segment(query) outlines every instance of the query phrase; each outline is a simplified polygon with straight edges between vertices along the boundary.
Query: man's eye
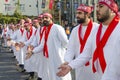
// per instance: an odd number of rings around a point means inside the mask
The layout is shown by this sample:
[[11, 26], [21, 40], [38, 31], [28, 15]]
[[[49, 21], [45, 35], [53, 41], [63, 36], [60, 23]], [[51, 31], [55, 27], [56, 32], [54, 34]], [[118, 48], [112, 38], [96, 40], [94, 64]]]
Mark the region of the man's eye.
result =
[[81, 12], [76, 12], [76, 14], [81, 14]]
[[101, 8], [104, 6], [102, 5], [98, 6]]

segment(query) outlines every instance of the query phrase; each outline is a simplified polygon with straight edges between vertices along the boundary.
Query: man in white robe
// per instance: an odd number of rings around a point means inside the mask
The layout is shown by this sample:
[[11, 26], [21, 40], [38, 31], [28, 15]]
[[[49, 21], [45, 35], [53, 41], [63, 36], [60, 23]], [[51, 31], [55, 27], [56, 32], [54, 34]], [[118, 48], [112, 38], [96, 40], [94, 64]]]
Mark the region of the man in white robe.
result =
[[20, 42], [20, 45], [22, 49], [23, 47], [24, 57], [23, 59], [24, 63], [24, 69], [25, 69], [27, 73], [28, 71], [30, 75], [29, 79], [31, 76], [34, 76], [34, 72], [31, 72], [31, 66], [29, 65], [31, 65], [29, 60], [27, 60], [25, 59], [27, 52], [28, 46], [33, 42], [36, 30], [34, 26], [32, 26], [32, 22], [25, 22], [25, 25], [24, 26], [26, 30], [27, 31], [25, 36], [26, 38], [24, 42]]
[[[26, 58], [28, 59], [26, 61], [28, 62], [25, 64], [29, 65], [29, 72], [35, 72], [39, 73], [39, 76], [40, 79], [43, 77], [41, 76], [40, 75], [42, 75], [42, 67], [43, 69], [42, 64], [43, 58], [42, 60], [43, 56], [43, 53], [39, 53], [37, 54], [33, 54], [33, 55], [29, 57], [29, 53]], [[43, 35], [43, 26], [42, 28], [39, 24], [39, 22], [37, 19], [33, 20], [33, 25], [36, 29], [36, 30], [33, 41], [29, 46], [28, 52], [29, 50], [30, 48], [31, 50], [38, 46], [40, 44], [42, 35]], [[36, 78], [34, 76], [36, 75], [34, 74], [35, 75], [30, 77], [33, 79]]]
[[18, 30], [16, 32], [14, 36], [16, 36], [16, 39], [14, 41], [15, 46], [14, 44], [15, 48], [15, 50], [16, 58], [18, 62], [17, 66], [18, 64], [18, 70], [21, 71], [19, 72], [24, 71], [24, 56], [25, 52], [23, 52], [23, 48], [20, 49], [19, 47], [19, 50], [17, 50], [18, 46], [20, 43], [20, 42], [24, 42], [26, 39], [25, 35], [26, 37], [26, 30], [24, 28], [24, 21], [25, 23], [24, 19], [21, 19], [20, 21], [20, 25]]
[[21, 26], [17, 24], [17, 25], [12, 25], [11, 31], [10, 35], [8, 39], [8, 43], [10, 43], [12, 44], [7, 46], [10, 46], [13, 51], [14, 55], [13, 58], [16, 58], [16, 52], [14, 44], [17, 39], [17, 33], [19, 29], [19, 27], [17, 26]]
[[1, 36], [1, 38], [5, 39], [4, 40], [4, 45], [6, 48], [7, 44], [7, 39], [9, 30], [7, 25], [5, 24], [4, 24]]
[[[84, 64], [92, 58], [92, 69], [95, 74], [95, 72], [99, 73], [99, 77], [101, 77], [101, 79], [99, 80], [120, 80], [120, 72], [118, 68], [120, 67], [119, 59], [120, 55], [120, 33], [119, 35], [120, 29], [120, 22], [117, 14], [118, 10], [118, 8], [117, 3], [113, 0], [98, 0], [97, 14], [97, 18], [100, 23], [101, 21], [99, 28], [94, 29], [94, 30], [91, 34], [87, 42], [84, 50], [82, 54], [81, 54], [74, 60], [73, 60], [67, 65], [62, 64], [59, 68], [62, 69], [56, 74], [59, 76], [63, 76], [67, 74], [71, 69], [78, 68], [82, 67]], [[93, 55], [91, 54], [94, 53]]]
[[[70, 36], [68, 45], [67, 50], [65, 56], [65, 62], [66, 60], [65, 64], [67, 64], [73, 60], [73, 59], [77, 58], [79, 54], [81, 54], [83, 50], [87, 40], [88, 40], [90, 33], [95, 29], [93, 28], [98, 27], [98, 24], [93, 22], [90, 18], [90, 15], [92, 11], [92, 8], [89, 6], [87, 6], [83, 4], [81, 4], [77, 9], [76, 15], [77, 21], [79, 24], [79, 25], [75, 27], [72, 31]], [[83, 66], [83, 67], [75, 69], [75, 72], [76, 80], [98, 80], [94, 77], [97, 77], [93, 74], [95, 73], [92, 73], [91, 66], [91, 62], [90, 60], [89, 64]], [[84, 44], [81, 42], [85, 42]], [[86, 77], [87, 76], [89, 77]]]
[[41, 44], [37, 47], [33, 49], [34, 50], [28, 53], [35, 53], [43, 51], [44, 58], [43, 71], [42, 80], [71, 80], [71, 76], [70, 73], [64, 77], [63, 77], [59, 78], [61, 77], [56, 76], [56, 72], [59, 70], [57, 69], [60, 64], [63, 63], [64, 63], [64, 54], [66, 50], [66, 47], [68, 42], [67, 37], [66, 35], [63, 27], [59, 25], [53, 23], [52, 19], [52, 15], [48, 13], [44, 13], [43, 16], [43, 23], [46, 28], [44, 35], [42, 38]]

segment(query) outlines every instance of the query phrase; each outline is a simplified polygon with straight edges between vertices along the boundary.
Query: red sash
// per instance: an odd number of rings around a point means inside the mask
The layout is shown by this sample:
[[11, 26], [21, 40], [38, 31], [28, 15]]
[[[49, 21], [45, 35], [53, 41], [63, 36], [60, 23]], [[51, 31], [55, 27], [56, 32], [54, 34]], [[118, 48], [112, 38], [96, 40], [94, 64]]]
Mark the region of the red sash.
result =
[[20, 35], [23, 35], [24, 29], [21, 28], [20, 30], [22, 34]]
[[44, 27], [42, 28], [44, 29], [40, 28], [40, 42], [38, 43], [40, 43], [43, 36], [44, 30], [45, 32], [46, 27]]
[[34, 33], [35, 36], [37, 32], [37, 28]]
[[[87, 28], [84, 36], [82, 40], [82, 37], [81, 36], [82, 24], [80, 26], [78, 30], [78, 35], [81, 47], [80, 48], [80, 54], [81, 54], [83, 50], [87, 40], [89, 36], [92, 29], [92, 25], [93, 26], [91, 19], [90, 21]], [[84, 65], [88, 66], [89, 64], [89, 62], [88, 62]]]
[[44, 36], [45, 40], [44, 45], [43, 53], [46, 58], [48, 58], [48, 51], [47, 42], [49, 34], [50, 31], [53, 24], [50, 24], [47, 28], [46, 26], [45, 34], [45, 38]]
[[95, 74], [96, 71], [94, 63], [97, 59], [99, 60], [102, 71], [104, 73], [106, 66], [106, 61], [105, 61], [103, 49], [107, 42], [107, 41], [109, 38], [111, 34], [115, 28], [119, 21], [118, 22], [118, 17], [117, 16], [115, 17], [114, 18], [110, 24], [109, 25], [102, 38], [101, 37], [101, 41], [100, 39], [102, 30], [102, 24], [100, 24], [96, 37], [96, 44], [97, 46], [93, 55], [92, 65], [92, 69]]
[[[31, 36], [33, 31], [32, 26], [30, 29], [30, 32], [27, 31], [27, 39], [29, 40]], [[29, 35], [29, 33], [30, 33], [30, 34]]]
[[4, 32], [7, 32], [7, 29], [5, 27]]
[[4, 36], [6, 36], [7, 28], [4, 28]]

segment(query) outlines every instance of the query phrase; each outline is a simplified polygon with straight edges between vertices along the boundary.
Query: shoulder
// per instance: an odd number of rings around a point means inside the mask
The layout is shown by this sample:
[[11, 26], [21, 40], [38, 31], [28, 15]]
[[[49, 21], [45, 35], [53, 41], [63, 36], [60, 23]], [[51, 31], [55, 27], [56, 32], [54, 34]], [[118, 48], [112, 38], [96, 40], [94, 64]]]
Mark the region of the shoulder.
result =
[[78, 26], [74, 27], [72, 31], [77, 31], [80, 25], [81, 24], [77, 25]]
[[60, 25], [56, 24], [53, 24], [53, 29], [58, 30], [64, 30], [64, 27]]
[[57, 24], [53, 24], [54, 27], [59, 28], [64, 27], [62, 26]]

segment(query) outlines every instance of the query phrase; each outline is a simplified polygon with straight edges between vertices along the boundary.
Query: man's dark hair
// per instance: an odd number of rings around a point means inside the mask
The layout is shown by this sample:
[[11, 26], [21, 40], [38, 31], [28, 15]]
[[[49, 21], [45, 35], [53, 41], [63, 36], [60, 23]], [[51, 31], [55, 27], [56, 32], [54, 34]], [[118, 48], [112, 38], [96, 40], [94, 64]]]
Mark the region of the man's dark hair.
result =
[[114, 0], [115, 2], [118, 6], [118, 11], [120, 11], [120, 6], [119, 8], [120, 4], [120, 1], [118, 0]]

